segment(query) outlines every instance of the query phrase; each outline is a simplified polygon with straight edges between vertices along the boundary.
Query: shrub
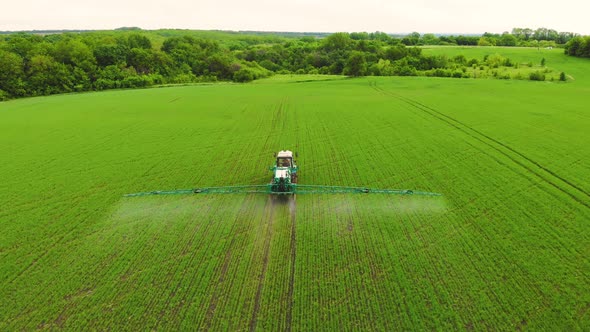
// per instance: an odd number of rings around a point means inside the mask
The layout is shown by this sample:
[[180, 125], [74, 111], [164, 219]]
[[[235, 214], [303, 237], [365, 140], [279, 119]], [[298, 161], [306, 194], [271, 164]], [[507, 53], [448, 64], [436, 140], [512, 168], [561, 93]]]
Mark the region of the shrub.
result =
[[241, 69], [235, 72], [233, 76], [233, 80], [236, 82], [242, 82], [240, 83], [250, 82], [254, 80], [255, 76], [253, 71], [247, 68], [241, 68]]
[[448, 70], [440, 68], [429, 70], [424, 72], [426, 76], [435, 77], [449, 77], [451, 76], [451, 72]]
[[416, 76], [417, 74], [417, 72], [415, 68], [409, 65], [402, 65], [404, 66], [395, 67], [394, 71], [395, 73], [396, 74], [400, 76]]
[[194, 74], [190, 73], [183, 73], [176, 76], [170, 80], [170, 83], [178, 83], [176, 84], [189, 83], [195, 82], [197, 81], [197, 77]]
[[509, 58], [504, 57], [497, 53], [487, 57], [485, 61], [492, 68], [497, 68], [501, 66], [512, 66], [512, 64]]
[[565, 81], [567, 80], [565, 72], [561, 72], [560, 75], [559, 80], [561, 81]]
[[452, 77], [455, 78], [462, 78], [463, 76], [463, 72], [461, 71], [455, 71], [452, 73]]
[[118, 88], [119, 87], [119, 83], [118, 81], [106, 78], [98, 78], [94, 83], [94, 87], [98, 90], [102, 90]]
[[514, 74], [512, 78], [515, 79], [520, 80], [525, 79], [525, 78], [522, 74], [521, 72], [516, 72], [518, 73]]
[[529, 78], [530, 80], [539, 81], [544, 81], [545, 79], [545, 74], [539, 71], [534, 71], [529, 74]]
[[463, 55], [458, 55], [454, 57], [453, 60], [456, 63], [461, 64], [463, 65], [467, 63], [467, 60], [465, 56]]
[[135, 88], [146, 87], [154, 84], [153, 83], [152, 78], [148, 76], [138, 75], [136, 76], [131, 76], [127, 77], [121, 81], [121, 87], [126, 88]]

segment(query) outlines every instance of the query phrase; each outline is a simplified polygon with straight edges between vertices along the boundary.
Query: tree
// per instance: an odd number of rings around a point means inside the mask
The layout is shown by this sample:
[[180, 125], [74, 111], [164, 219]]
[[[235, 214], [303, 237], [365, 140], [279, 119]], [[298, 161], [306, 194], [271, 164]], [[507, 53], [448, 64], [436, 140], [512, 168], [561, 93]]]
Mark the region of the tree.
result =
[[233, 76], [234, 81], [243, 83], [245, 82], [249, 82], [253, 80], [255, 76], [252, 70], [248, 68], [241, 68], [241, 69], [235, 72]]
[[[314, 51], [308, 55], [306, 59], [306, 63], [316, 68], [320, 68], [326, 66], [328, 66], [330, 61], [329, 60], [328, 56], [324, 53], [316, 51]], [[259, 63], [262, 65], [266, 68], [270, 69], [261, 62]]]
[[127, 47], [120, 45], [99, 45], [94, 51], [94, 55], [99, 66], [104, 67], [111, 65], [117, 65], [126, 63], [127, 53]]
[[561, 72], [560, 75], [560, 81], [566, 81], [567, 77], [566, 79], [566, 75], [565, 72]]
[[586, 36], [584, 37], [583, 37], [580, 43], [580, 46], [577, 51], [576, 55], [582, 57], [590, 57], [590, 36]]
[[415, 67], [408, 61], [408, 57], [405, 58], [398, 61], [394, 64], [394, 73], [395, 75], [404, 76], [413, 76], [417, 75], [417, 72]]
[[377, 74], [381, 76], [390, 76], [394, 75], [394, 69], [389, 60], [379, 59], [378, 63], [375, 66], [377, 70]]
[[478, 42], [480, 38], [476, 36], [463, 36], [461, 35], [456, 37], [456, 41], [457, 45], [469, 45], [473, 46], [478, 45]]
[[0, 51], [0, 90], [2, 90], [8, 95], [5, 97], [16, 97], [25, 95], [24, 83], [23, 81], [25, 77], [24, 70], [24, 62], [22, 57], [17, 54], [1, 50]]
[[354, 33], [350, 33], [350, 38], [354, 40], [368, 40], [369, 38], [369, 34], [366, 32], [352, 32]]
[[57, 43], [52, 53], [55, 60], [62, 63], [75, 67], [78, 67], [88, 73], [93, 73], [96, 68], [96, 59], [90, 47], [81, 41], [76, 39], [65, 39]]
[[152, 50], [152, 67], [154, 71], [166, 77], [170, 77], [173, 76], [174, 70], [174, 62], [170, 55], [164, 52], [156, 50]]
[[127, 65], [134, 67], [139, 74], [148, 74], [152, 72], [154, 62], [153, 59], [153, 55], [151, 51], [146, 49], [140, 48], [132, 48], [129, 53], [127, 57]]
[[387, 59], [391, 61], [395, 61], [403, 58], [407, 56], [408, 52], [405, 46], [402, 44], [403, 45], [392, 46], [386, 49], [385, 54], [386, 59]]
[[371, 33], [369, 34], [369, 38], [372, 40], [378, 40], [384, 42], [389, 42], [391, 39], [391, 37], [385, 33], [383, 32], [375, 31], [377, 32]]
[[418, 47], [412, 47], [407, 49], [408, 51], [408, 56], [416, 58], [419, 58], [422, 54], [422, 49]]
[[228, 56], [221, 54], [216, 54], [211, 57], [205, 60], [208, 66], [208, 71], [211, 75], [215, 75], [219, 79], [229, 79], [233, 78], [233, 74], [235, 71], [240, 69], [232, 70], [232, 59]]
[[407, 46], [414, 46], [419, 44], [420, 40], [420, 33], [416, 32], [413, 32], [404, 37], [401, 42]]
[[565, 44], [570, 40], [576, 36], [574, 33], [568, 32], [560, 32], [557, 40], [555, 41], [559, 44]]
[[353, 42], [348, 33], [336, 33], [332, 34], [324, 39], [322, 43], [322, 48], [328, 52], [338, 50], [349, 50], [352, 46]]
[[133, 33], [135, 34], [130, 34], [127, 39], [128, 39], [128, 44], [129, 48], [134, 49], [132, 48], [150, 49], [152, 48], [152, 44], [150, 39], [148, 37], [141, 35], [137, 33]]
[[422, 37], [422, 43], [425, 45], [437, 45], [441, 42], [440, 41], [435, 35], [430, 33], [431, 34], [424, 34]]
[[417, 68], [421, 70], [427, 70], [435, 68], [443, 68], [447, 67], [448, 60], [446, 56], [442, 55], [437, 55], [433, 56], [425, 56], [419, 57], [420, 60], [419, 65]]
[[353, 51], [350, 55], [343, 70], [343, 74], [350, 76], [356, 77], [361, 76], [365, 76], [367, 72], [367, 63], [365, 57], [365, 53], [357, 51]]
[[74, 85], [74, 77], [65, 64], [57, 62], [51, 57], [47, 55], [36, 55], [31, 60], [28, 75], [30, 93], [34, 95], [44, 95], [58, 93], [69, 92], [73, 91]]
[[525, 35], [523, 29], [521, 28], [513, 28], [511, 32], [511, 34], [515, 36], [515, 38], [523, 40], [525, 39]]
[[39, 45], [43, 42], [43, 38], [41, 36], [22, 33], [18, 33], [13, 35], [8, 36], [6, 40], [6, 50], [17, 54], [25, 60], [29, 60], [35, 55], [39, 53], [37, 50]]
[[575, 37], [568, 41], [564, 48], [565, 54], [575, 56], [577, 56], [580, 48], [582, 45], [582, 41], [583, 41], [582, 37]]
[[492, 46], [494, 45], [491, 40], [487, 37], [481, 37], [478, 42], [478, 46]]
[[514, 35], [506, 33], [504, 33], [501, 37], [499, 41], [499, 45], [502, 46], [516, 46], [517, 44], [517, 39]]
[[539, 28], [535, 30], [533, 34], [533, 39], [537, 40], [538, 41], [547, 39], [548, 31], [546, 28]]
[[547, 34], [546, 36], [547, 40], [556, 41], [559, 39], [559, 34], [556, 30], [550, 29], [547, 30]]

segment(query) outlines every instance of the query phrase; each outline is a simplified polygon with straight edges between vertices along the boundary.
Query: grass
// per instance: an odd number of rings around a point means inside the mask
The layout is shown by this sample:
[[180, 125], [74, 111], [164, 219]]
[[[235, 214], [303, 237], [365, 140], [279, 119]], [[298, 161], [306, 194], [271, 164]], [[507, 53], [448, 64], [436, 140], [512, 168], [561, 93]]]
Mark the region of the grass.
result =
[[[486, 56], [491, 56], [495, 54], [499, 54], [510, 59], [512, 63], [519, 67], [503, 67], [497, 70], [497, 74], [508, 74], [513, 80], [520, 74], [521, 78], [528, 79], [530, 72], [535, 71], [548, 71], [547, 80], [559, 81], [559, 73], [564, 72], [568, 75], [570, 80], [579, 78], [585, 81], [589, 79], [587, 70], [579, 68], [587, 66], [587, 59], [581, 59], [564, 55], [563, 49], [554, 49], [515, 47], [475, 47], [471, 46], [457, 47], [429, 46], [422, 46], [423, 52], [428, 55], [444, 55], [450, 58], [460, 54], [464, 55], [467, 60], [474, 58], [480, 61]], [[485, 67], [488, 76], [493, 76], [493, 69]], [[476, 70], [477, 77], [482, 77], [482, 73], [478, 67]], [[541, 66], [541, 60], [545, 58], [545, 66]]]
[[[278, 77], [248, 85], [228, 84], [92, 93], [25, 99], [0, 103], [0, 188], [0, 330], [48, 328], [89, 329], [330, 330], [341, 328], [387, 330], [516, 330], [587, 330], [590, 326], [590, 234], [587, 223], [590, 212], [586, 132], [590, 118], [584, 104], [590, 88], [588, 61], [545, 53], [548, 65], [572, 74], [576, 81], [565, 83], [413, 77], [345, 79], [313, 77]], [[444, 193], [444, 198], [417, 198], [377, 195], [301, 195], [288, 204], [255, 195], [228, 195], [122, 198], [123, 193], [202, 186], [266, 183], [274, 152], [287, 148], [299, 151], [300, 183], [418, 189]]]

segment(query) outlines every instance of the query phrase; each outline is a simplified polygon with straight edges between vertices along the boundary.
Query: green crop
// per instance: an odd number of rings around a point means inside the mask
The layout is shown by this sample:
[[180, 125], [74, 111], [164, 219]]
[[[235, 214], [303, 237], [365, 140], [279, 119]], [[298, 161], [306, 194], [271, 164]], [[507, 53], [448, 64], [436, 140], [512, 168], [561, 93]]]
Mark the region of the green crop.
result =
[[[82, 330], [370, 330], [589, 330], [590, 291], [590, 199], [587, 95], [590, 91], [590, 62], [552, 52], [544, 55], [547, 64], [574, 77], [568, 83], [411, 77], [349, 79], [338, 77], [281, 76], [250, 84], [222, 84], [80, 94], [24, 99], [0, 103], [0, 330], [59, 328]], [[442, 198], [378, 195], [300, 195], [291, 201], [249, 194], [122, 198], [123, 194], [142, 191], [244, 184], [263, 184], [270, 181], [269, 163], [281, 148], [298, 151], [299, 183], [413, 189], [444, 193]]]

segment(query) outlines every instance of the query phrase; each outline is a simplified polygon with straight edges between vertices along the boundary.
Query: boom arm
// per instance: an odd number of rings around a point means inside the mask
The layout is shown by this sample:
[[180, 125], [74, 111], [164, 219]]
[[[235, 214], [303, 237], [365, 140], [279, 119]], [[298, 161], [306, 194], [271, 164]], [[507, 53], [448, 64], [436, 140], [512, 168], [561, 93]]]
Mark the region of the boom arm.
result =
[[185, 189], [161, 191], [142, 192], [124, 195], [124, 197], [132, 197], [154, 195], [198, 194], [207, 194], [214, 193], [218, 194], [235, 193], [257, 193], [283, 195], [288, 194], [331, 194], [344, 193], [385, 194], [408, 195], [437, 196], [442, 196], [442, 194], [429, 192], [417, 191], [406, 189], [378, 189], [362, 187], [331, 186], [315, 185], [305, 185], [293, 184], [293, 191], [287, 192], [275, 192], [271, 190], [271, 184], [266, 185], [250, 185], [234, 186], [212, 187], [206, 187], [191, 189]]

